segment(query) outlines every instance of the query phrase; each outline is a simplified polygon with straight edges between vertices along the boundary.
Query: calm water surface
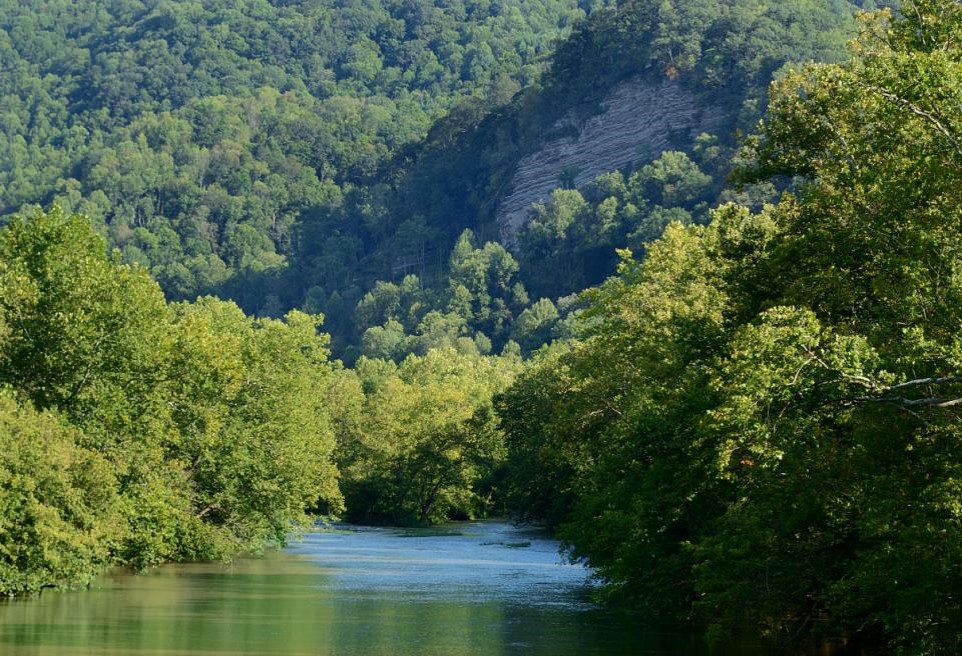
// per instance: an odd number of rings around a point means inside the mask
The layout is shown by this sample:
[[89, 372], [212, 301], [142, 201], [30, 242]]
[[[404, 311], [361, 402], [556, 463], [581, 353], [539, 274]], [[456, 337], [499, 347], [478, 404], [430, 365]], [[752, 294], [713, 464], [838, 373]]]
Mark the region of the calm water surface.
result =
[[658, 654], [770, 654], [757, 643], [741, 641], [709, 652], [698, 637], [643, 631], [624, 616], [589, 603], [590, 582], [585, 568], [568, 564], [559, 556], [557, 543], [536, 532], [496, 522], [476, 522], [423, 530], [343, 527], [309, 534], [287, 551], [231, 564], [166, 566], [144, 576], [118, 574], [102, 578], [92, 589], [74, 592], [49, 592], [30, 600], [0, 603], [0, 654], [24, 656], [125, 654], [162, 655], [447, 656], [519, 654], [540, 656]]

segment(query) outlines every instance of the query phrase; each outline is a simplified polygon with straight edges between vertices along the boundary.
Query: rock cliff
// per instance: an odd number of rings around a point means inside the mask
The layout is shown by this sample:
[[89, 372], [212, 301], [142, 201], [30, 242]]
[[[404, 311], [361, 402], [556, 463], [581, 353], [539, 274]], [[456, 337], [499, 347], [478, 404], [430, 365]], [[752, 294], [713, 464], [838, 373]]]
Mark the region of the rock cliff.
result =
[[663, 150], [688, 146], [701, 132], [713, 132], [724, 122], [725, 114], [720, 108], [708, 106], [678, 82], [667, 80], [659, 84], [637, 76], [622, 83], [602, 102], [602, 112], [580, 122], [570, 115], [555, 123], [553, 133], [565, 135], [547, 141], [539, 150], [521, 159], [514, 174], [509, 192], [498, 205], [497, 220], [504, 242], [513, 246], [517, 231], [527, 220], [533, 204], [547, 199], [553, 190], [561, 185], [561, 177], [567, 177], [577, 187], [585, 185], [601, 173], [617, 169], [635, 161], [646, 161], [657, 157]]

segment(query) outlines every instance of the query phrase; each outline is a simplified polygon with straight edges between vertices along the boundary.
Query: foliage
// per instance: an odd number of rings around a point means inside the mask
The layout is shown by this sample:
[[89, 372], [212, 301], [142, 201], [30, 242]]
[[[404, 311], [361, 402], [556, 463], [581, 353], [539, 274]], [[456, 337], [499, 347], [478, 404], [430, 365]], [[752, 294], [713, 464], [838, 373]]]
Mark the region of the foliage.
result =
[[283, 321], [248, 318], [232, 303], [206, 297], [193, 304], [177, 305], [175, 326], [181, 329], [171, 376], [175, 390], [181, 439], [169, 447], [172, 458], [190, 464], [195, 509], [209, 523], [219, 527], [242, 547], [267, 538], [276, 543], [285, 544], [293, 520], [300, 519], [304, 510], [320, 502], [335, 513], [341, 506], [334, 467], [330, 459], [334, 448], [331, 421], [318, 393], [329, 381], [326, 340], [317, 335], [320, 318], [293, 311]]
[[839, 632], [870, 649], [919, 654], [956, 653], [960, 646], [957, 560], [962, 552], [959, 475], [959, 286], [962, 153], [958, 145], [962, 83], [962, 11], [956, 1], [911, 2], [898, 18], [887, 11], [866, 15], [850, 61], [835, 65], [811, 65], [787, 74], [773, 86], [768, 119], [744, 156], [756, 158], [743, 180], [794, 179], [794, 192], [757, 212], [731, 205], [715, 210], [708, 228], [670, 224], [640, 265], [626, 260], [618, 276], [588, 294], [579, 340], [534, 360], [497, 404], [509, 448], [515, 504], [557, 525], [576, 556], [597, 567], [611, 592], [669, 620], [707, 622], [718, 632], [752, 623], [785, 640], [809, 630]]
[[496, 428], [491, 403], [492, 396], [506, 387], [520, 363], [518, 358], [489, 358], [460, 354], [450, 349], [436, 349], [423, 356], [410, 355], [397, 365], [388, 361], [360, 359], [355, 369], [363, 390], [362, 418], [355, 432], [347, 437], [339, 458], [349, 516], [359, 519], [386, 520], [396, 523], [418, 523], [435, 522], [454, 517], [468, 518], [482, 515], [492, 509], [494, 471], [504, 463], [505, 451], [500, 431]]
[[[371, 186], [351, 190], [338, 205], [306, 213], [287, 276], [272, 287], [282, 295], [301, 289], [323, 290], [322, 306], [329, 316], [346, 315], [379, 280], [396, 282], [407, 274], [416, 275], [422, 287], [441, 295], [449, 288], [450, 262], [445, 256], [467, 228], [486, 241], [503, 232], [495, 217], [521, 158], [539, 151], [545, 141], [559, 136], [559, 124], [574, 125], [597, 113], [605, 96], [628, 77], [659, 85], [670, 78], [693, 93], [699, 104], [722, 114], [716, 135], [672, 134], [668, 153], [643, 153], [622, 172], [611, 172], [585, 189], [559, 189], [544, 207], [535, 207], [529, 229], [514, 243], [519, 279], [532, 294], [531, 301], [544, 297], [553, 300], [602, 281], [616, 269], [615, 248], [634, 247], [637, 253], [671, 221], [702, 221], [710, 204], [736, 198], [722, 189], [730, 167], [738, 131], [749, 129], [762, 114], [766, 84], [785, 63], [807, 59], [834, 60], [843, 56], [845, 40], [852, 34], [854, 5], [847, 2], [760, 3], [736, 0], [675, 3], [639, 0], [595, 11], [558, 45], [542, 78], [503, 106], [465, 101], [433, 125], [423, 142], [400, 153]], [[748, 202], [772, 200], [771, 186], [759, 185], [737, 195]], [[332, 327], [335, 337], [355, 332], [348, 342], [359, 343], [357, 326]], [[389, 347], [405, 352], [394, 331], [385, 327]], [[478, 326], [468, 319], [467, 331], [495, 329], [484, 318]], [[497, 352], [501, 342], [497, 334], [487, 334]], [[517, 321], [524, 307], [512, 311], [511, 321]]]
[[27, 404], [21, 405], [8, 388], [0, 394], [0, 594], [11, 595], [34, 591], [49, 585], [67, 586], [86, 584], [109, 559], [109, 546], [119, 531], [115, 502], [115, 479], [109, 465], [102, 457], [78, 445], [79, 434], [53, 412], [39, 413]]
[[106, 563], [120, 562], [143, 568], [169, 560], [219, 558], [285, 541], [295, 521], [320, 502], [337, 511], [341, 505], [332, 458], [334, 445], [328, 410], [317, 393], [330, 379], [326, 341], [316, 333], [320, 318], [294, 312], [283, 321], [249, 319], [232, 303], [206, 298], [193, 305], [166, 306], [160, 289], [142, 269], [122, 264], [84, 217], [55, 211], [17, 218], [0, 233], [0, 318], [0, 378], [5, 386], [2, 406], [4, 454], [0, 467], [6, 522], [0, 532], [4, 556], [3, 593], [25, 593], [47, 586], [83, 583]]
[[[592, 286], [614, 271], [617, 261], [616, 248], [627, 248], [642, 252], [646, 244], [658, 238], [668, 223], [675, 221], [687, 224], [707, 222], [708, 201], [718, 198], [725, 171], [710, 168], [723, 165], [728, 160], [716, 152], [714, 161], [705, 160], [713, 175], [705, 174], [696, 162], [683, 152], [665, 151], [660, 157], [627, 176], [619, 171], [603, 174], [583, 190], [555, 190], [549, 203], [536, 204], [532, 218], [520, 231], [519, 244], [528, 279], [536, 293], [556, 297]], [[701, 136], [700, 143], [709, 144], [718, 140], [706, 134]]]
[[408, 354], [424, 354], [433, 349], [450, 348], [467, 355], [486, 355], [495, 350], [502, 350], [511, 338], [522, 341], [529, 350], [536, 348], [548, 340], [559, 315], [550, 300], [544, 299], [550, 306], [550, 310], [543, 304], [527, 307], [529, 299], [524, 286], [518, 278], [518, 262], [504, 247], [492, 241], [478, 248], [471, 230], [465, 230], [450, 254], [448, 286], [443, 290], [426, 288], [417, 276], [408, 275], [398, 284], [380, 281], [358, 303], [355, 310], [355, 324], [361, 333], [361, 354], [367, 357], [400, 361]]
[[[494, 102], [506, 102], [517, 89], [533, 81], [553, 40], [586, 14], [575, 0], [515, 0], [499, 4], [448, 2], [442, 6], [419, 0], [367, 0], [363, 2], [202, 2], [195, 0], [136, 3], [58, 0], [42, 7], [6, 0], [0, 4], [0, 61], [5, 72], [0, 87], [0, 215], [10, 215], [34, 204], [53, 204], [89, 215], [128, 261], [144, 265], [172, 298], [182, 299], [217, 290], [237, 276], [249, 277], [283, 267], [291, 254], [300, 212], [315, 206], [336, 207], [344, 193], [367, 180], [401, 148], [424, 137], [432, 122], [464, 99], [489, 95]], [[269, 307], [267, 292], [260, 292], [254, 310]]]
[[[410, 5], [338, 8], [294, 3], [110, 5], [52, 3], [50, 19], [10, 7], [0, 41], [6, 77], [0, 193], [5, 210], [58, 197], [94, 220], [55, 210], [11, 217], [0, 239], [0, 593], [84, 583], [110, 562], [144, 568], [164, 561], [217, 558], [282, 542], [311, 509], [367, 520], [416, 524], [483, 515], [509, 505], [520, 517], [547, 522], [607, 582], [606, 593], [641, 608], [646, 618], [709, 624], [718, 633], [751, 623], [786, 641], [808, 630], [844, 633], [855, 643], [915, 654], [957, 653], [962, 642], [962, 495], [960, 450], [962, 269], [962, 8], [953, 0], [909, 0], [905, 11], [867, 13], [848, 61], [783, 70], [771, 88], [767, 119], [739, 153], [728, 138], [705, 135], [578, 189], [558, 189], [520, 235], [517, 255], [489, 239], [491, 208], [514, 162], [538, 145], [562, 112], [589, 113], [588, 104], [630, 74], [672, 79], [727, 102], [732, 126], [762, 111], [761, 87], [789, 58], [835, 54], [848, 3], [636, 0], [596, 13], [561, 44], [540, 87], [514, 97], [514, 82], [531, 82], [541, 42], [515, 57], [482, 24], [517, 48], [527, 28], [519, 8]], [[218, 287], [258, 310], [285, 319], [251, 318], [232, 302], [209, 297], [168, 305], [152, 274], [175, 299]], [[331, 362], [317, 311], [330, 309], [353, 370]], [[563, 29], [578, 10], [552, 5], [534, 20]], [[733, 190], [721, 184], [733, 160], [746, 163]], [[563, 295], [597, 283], [576, 301]]]
[[[759, 4], [745, 0], [590, 2], [575, 0], [511, 0], [495, 4], [414, 0], [226, 3], [186, 0], [115, 3], [55, 0], [39, 12], [33, 4], [0, 1], [0, 175], [0, 217], [54, 204], [88, 215], [126, 262], [144, 267], [173, 301], [209, 293], [232, 299], [249, 313], [279, 317], [292, 308], [328, 315], [333, 351], [351, 361], [362, 351], [395, 358], [471, 337], [481, 352], [501, 349], [528, 302], [479, 292], [462, 328], [441, 300], [423, 331], [400, 320], [408, 337], [429, 336], [404, 342], [393, 325], [353, 322], [354, 308], [379, 281], [397, 283], [410, 274], [439, 299], [450, 291], [450, 253], [464, 229], [473, 229], [483, 250], [498, 232], [493, 213], [520, 158], [538, 148], [561, 115], [589, 116], [610, 88], [628, 76], [673, 77], [725, 109], [728, 119], [718, 135], [727, 149], [735, 127], [751, 127], [772, 74], [786, 61], [839, 58], [853, 5], [841, 0]], [[670, 192], [638, 215], [609, 201], [597, 212], [604, 229], [583, 231], [584, 224], [518, 256], [516, 277], [540, 297], [552, 299], [596, 283], [614, 271], [613, 249], [653, 238], [670, 219], [681, 219], [720, 188], [729, 163], [724, 155], [690, 179], [704, 199]], [[663, 161], [654, 153], [638, 160], [637, 169]], [[695, 146], [685, 135], [676, 144], [693, 155]], [[555, 282], [546, 269], [571, 268]], [[552, 253], [546, 264], [533, 253], [546, 249]]]

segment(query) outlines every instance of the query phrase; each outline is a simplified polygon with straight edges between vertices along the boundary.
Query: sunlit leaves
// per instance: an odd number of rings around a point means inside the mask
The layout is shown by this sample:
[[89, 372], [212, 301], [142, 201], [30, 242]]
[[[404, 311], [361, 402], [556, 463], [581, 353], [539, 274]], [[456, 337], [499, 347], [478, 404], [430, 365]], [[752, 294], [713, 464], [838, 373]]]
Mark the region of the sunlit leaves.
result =
[[346, 436], [340, 451], [348, 513], [356, 518], [387, 518], [396, 522], [435, 522], [451, 516], [470, 517], [489, 511], [492, 477], [505, 458], [503, 439], [495, 424], [491, 407], [492, 397], [507, 386], [520, 362], [517, 358], [464, 355], [449, 349], [430, 350], [423, 356], [409, 356], [399, 364], [363, 358], [357, 364], [357, 373], [364, 390], [362, 413], [355, 433]]
[[960, 233], [959, 48], [962, 16], [957, 1], [908, 2], [898, 20], [885, 13], [864, 20], [865, 32], [844, 65], [812, 65], [786, 75], [773, 86], [769, 115], [756, 145], [758, 177], [789, 176], [795, 192], [757, 214], [731, 205], [719, 209], [709, 229], [669, 226], [640, 266], [626, 258], [617, 277], [590, 294], [582, 332], [585, 340], [565, 355], [535, 362], [506, 396], [505, 414], [531, 408], [528, 423], [505, 418], [508, 440], [533, 491], [549, 480], [563, 491], [564, 508], [533, 505], [561, 526], [575, 553], [586, 558], [612, 583], [611, 589], [653, 612], [711, 623], [718, 632], [753, 623], [784, 639], [807, 630], [844, 632], [869, 644], [916, 654], [954, 654], [959, 648], [960, 465], [958, 444], [962, 382], [959, 367], [961, 237]]
[[[334, 439], [325, 387], [331, 376], [326, 337], [319, 333], [320, 317], [294, 312], [282, 320], [248, 318], [235, 304], [206, 298], [193, 305], [167, 306], [158, 286], [141, 269], [124, 265], [106, 252], [106, 245], [85, 217], [54, 211], [17, 219], [1, 233], [0, 375], [4, 384], [0, 441], [8, 439], [0, 465], [0, 501], [6, 508], [0, 535], [1, 592], [12, 594], [84, 582], [111, 561], [144, 568], [172, 560], [222, 558], [285, 541], [306, 510], [320, 508], [336, 513], [342, 506], [332, 459]], [[30, 405], [49, 412], [38, 415]]]

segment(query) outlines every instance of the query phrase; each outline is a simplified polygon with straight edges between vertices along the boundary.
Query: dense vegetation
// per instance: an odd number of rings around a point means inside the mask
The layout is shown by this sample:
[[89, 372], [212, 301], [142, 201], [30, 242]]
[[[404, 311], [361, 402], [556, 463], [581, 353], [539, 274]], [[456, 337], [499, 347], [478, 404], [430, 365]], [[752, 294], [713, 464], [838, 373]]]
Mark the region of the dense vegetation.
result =
[[18, 594], [48, 586], [84, 583], [111, 561], [142, 568], [170, 560], [222, 558], [242, 550], [256, 550], [268, 543], [282, 543], [307, 508], [322, 504], [337, 511], [342, 505], [332, 458], [334, 438], [327, 410], [316, 392], [333, 375], [325, 340], [316, 334], [319, 318], [293, 312], [284, 321], [248, 318], [232, 303], [206, 297], [193, 304], [167, 305], [157, 284], [142, 269], [129, 267], [108, 256], [105, 244], [86, 218], [54, 212], [16, 219], [0, 233], [0, 526], [0, 594]]
[[759, 623], [786, 638], [806, 629], [848, 632], [905, 653], [957, 653], [962, 646], [959, 568], [962, 551], [959, 341], [962, 187], [962, 112], [962, 4], [945, 0], [926, 0], [892, 21], [887, 13], [866, 17], [852, 60], [840, 65], [810, 65], [774, 84], [767, 121], [754, 143], [755, 163], [745, 178], [796, 177], [797, 191], [757, 212], [731, 204], [714, 210], [708, 228], [671, 223], [640, 264], [625, 256], [618, 276], [589, 293], [578, 339], [539, 354], [497, 405], [514, 467], [510, 490], [515, 506], [554, 525], [574, 552], [599, 569], [612, 594], [644, 609], [650, 617], [712, 623], [718, 630]]
[[493, 411], [492, 397], [505, 389], [522, 363], [517, 353], [486, 358], [436, 343], [422, 356], [412, 355], [400, 362], [361, 359], [352, 372], [328, 360], [327, 336], [317, 332], [322, 318], [292, 310], [281, 320], [248, 318], [235, 304], [204, 296], [191, 303], [167, 304], [159, 287], [140, 266], [123, 264], [117, 251], [112, 255], [88, 218], [56, 210], [17, 217], [0, 232], [0, 509], [0, 594], [17, 595], [46, 587], [84, 584], [111, 562], [141, 569], [168, 561], [219, 559], [281, 543], [306, 519], [305, 510], [341, 514], [347, 498], [350, 517], [399, 523], [422, 523], [486, 513], [496, 502], [496, 489], [506, 453]]
[[[247, 2], [59, 0], [42, 4], [3, 0], [0, 9], [0, 211], [5, 216], [32, 204], [59, 205], [89, 215], [129, 262], [145, 266], [172, 299], [183, 299], [220, 289], [234, 277], [282, 268], [293, 250], [301, 211], [334, 205], [355, 186], [366, 182], [396, 150], [423, 137], [434, 120], [466, 97], [506, 98], [535, 79], [552, 42], [586, 13], [576, 0], [524, 0], [434, 3], [411, 0], [348, 2]], [[277, 302], [260, 296], [254, 310], [283, 315]], [[346, 236], [338, 250], [351, 252]]]
[[482, 516], [497, 507], [499, 474], [505, 463], [506, 450], [492, 407], [492, 398], [508, 386], [522, 363], [517, 356], [486, 358], [462, 354], [449, 347], [430, 350], [425, 356], [412, 355], [396, 366], [391, 360], [358, 360], [353, 394], [339, 394], [343, 448], [337, 452], [348, 518], [365, 521], [389, 521], [396, 524], [425, 523]]
[[[0, 201], [11, 216], [0, 234], [0, 594], [84, 583], [109, 563], [142, 569], [165, 561], [221, 558], [283, 542], [311, 511], [376, 522], [425, 523], [506, 511], [550, 525], [605, 580], [605, 593], [652, 620], [709, 625], [717, 632], [758, 624], [785, 641], [808, 632], [842, 634], [881, 650], [950, 655], [962, 651], [962, 450], [960, 317], [962, 305], [962, 5], [952, 0], [908, 0], [908, 12], [866, 14], [848, 60], [781, 70], [766, 102], [761, 87], [789, 58], [836, 56], [848, 3], [635, 0], [592, 14], [559, 49], [543, 79], [511, 100], [515, 84], [535, 81], [547, 39], [588, 8], [552, 4], [522, 20], [520, 5], [321, 6], [316, 3], [50, 3], [49, 18], [15, 4], [4, 8], [0, 52], [4, 60]], [[728, 104], [732, 127], [767, 113], [758, 133], [738, 148], [729, 135], [705, 135], [578, 189], [559, 188], [519, 234], [516, 253], [491, 240], [490, 201], [513, 162], [537, 143], [561, 111], [584, 111], [619, 80], [637, 74], [677, 79]], [[331, 360], [320, 311], [327, 308], [352, 368]], [[237, 303], [195, 293], [218, 290], [265, 317], [298, 306], [281, 319], [248, 317]], [[21, 205], [54, 200], [69, 210], [16, 211]], [[735, 162], [737, 185], [723, 183]]]
[[[558, 133], [556, 122], [565, 115], [583, 119], [599, 111], [599, 103], [619, 82], [638, 76], [654, 84], [672, 78], [725, 114], [717, 135], [678, 135], [678, 149], [687, 150], [686, 156], [642, 153], [625, 174], [626, 178], [648, 166], [655, 168], [643, 181], [632, 181], [628, 200], [605, 179], [593, 191], [609, 224], [582, 247], [573, 228], [570, 235], [562, 224], [550, 235], [532, 236], [530, 247], [517, 252], [519, 280], [535, 293], [528, 298], [533, 305], [545, 297], [553, 303], [614, 273], [613, 251], [633, 235], [635, 241], [652, 237], [668, 216], [704, 218], [707, 205], [719, 201], [730, 166], [736, 131], [751, 129], [760, 116], [768, 81], [788, 61], [840, 59], [853, 28], [854, 3], [821, 0], [763, 4], [748, 0], [703, 0], [674, 3], [657, 0], [633, 0], [591, 14], [558, 48], [545, 75], [506, 104], [499, 100], [464, 102], [435, 124], [422, 144], [399, 154], [372, 185], [356, 189], [338, 202], [303, 214], [301, 232], [287, 270], [273, 280], [258, 279], [259, 294], [273, 294], [284, 306], [305, 303], [332, 318], [331, 327], [341, 355], [349, 359], [366, 353], [361, 339], [366, 326], [350, 317], [359, 300], [380, 280], [397, 282], [405, 275], [416, 275], [422, 287], [440, 291], [448, 287], [449, 260], [445, 257], [464, 229], [471, 229], [481, 241], [501, 238], [494, 212], [509, 186], [518, 161]], [[503, 342], [468, 314], [465, 318], [470, 333], [484, 332], [498, 351]], [[752, 199], [766, 199], [765, 188], [750, 190]], [[252, 308], [257, 306], [256, 293], [241, 300]], [[541, 258], [546, 248], [552, 252], [549, 264]], [[523, 308], [511, 313], [511, 321], [518, 321]]]
[[[839, 58], [850, 31], [851, 4], [842, 0], [760, 4], [743, 0], [703, 0], [678, 4], [636, 0], [613, 10], [604, 3], [555, 0], [426, 3], [419, 0], [344, 2], [55, 1], [43, 6], [6, 0], [0, 4], [0, 217], [38, 205], [86, 213], [128, 263], [144, 266], [172, 301], [210, 293], [233, 299], [250, 314], [279, 317], [292, 308], [328, 315], [335, 351], [349, 360], [370, 352], [361, 343], [370, 325], [354, 318], [355, 307], [380, 280], [398, 285], [409, 274], [432, 294], [423, 307], [449, 313], [449, 253], [466, 227], [474, 230], [480, 248], [497, 235], [491, 214], [518, 158], [536, 148], [562, 112], [590, 113], [615, 82], [632, 75], [675, 76], [700, 92], [723, 96], [732, 116], [720, 140], [730, 147], [733, 127], [751, 128], [771, 73], [788, 60]], [[515, 299], [494, 335], [488, 318], [461, 311], [467, 336], [490, 340], [499, 352], [527, 304], [577, 291], [613, 272], [612, 251], [627, 234], [635, 234], [655, 205], [677, 202], [648, 185], [653, 196], [589, 255], [597, 261], [548, 289], [534, 248], [524, 252], [517, 276], [539, 294]], [[714, 200], [728, 167], [723, 154], [698, 162], [713, 179], [700, 200]], [[577, 33], [549, 60], [552, 45], [577, 25]], [[409, 325], [395, 317], [414, 338], [422, 316]], [[598, 18], [578, 23], [591, 10]]]

